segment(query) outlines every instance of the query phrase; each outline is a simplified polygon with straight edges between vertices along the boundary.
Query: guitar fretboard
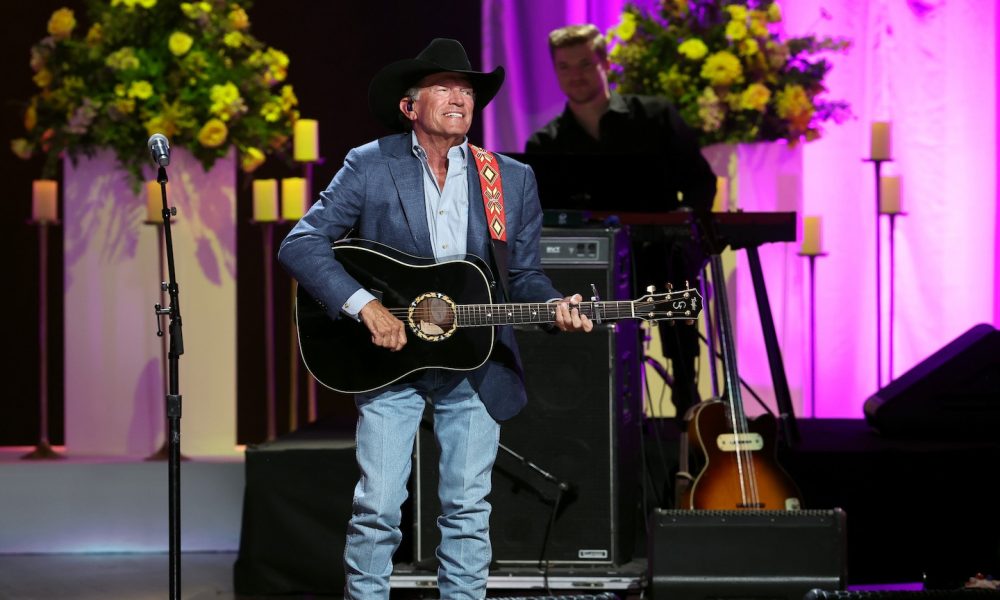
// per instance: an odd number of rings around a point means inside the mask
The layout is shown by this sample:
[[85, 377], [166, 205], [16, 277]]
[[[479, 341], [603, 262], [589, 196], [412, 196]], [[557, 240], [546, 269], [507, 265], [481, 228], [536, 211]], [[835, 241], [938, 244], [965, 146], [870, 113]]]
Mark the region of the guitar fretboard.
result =
[[[557, 303], [521, 303], [517, 304], [479, 304], [461, 305], [457, 307], [457, 323], [459, 327], [517, 324], [550, 323], [555, 321]], [[635, 301], [609, 301], [607, 302], [582, 302], [577, 305], [581, 314], [593, 320], [617, 320], [637, 317], [635, 310]]]

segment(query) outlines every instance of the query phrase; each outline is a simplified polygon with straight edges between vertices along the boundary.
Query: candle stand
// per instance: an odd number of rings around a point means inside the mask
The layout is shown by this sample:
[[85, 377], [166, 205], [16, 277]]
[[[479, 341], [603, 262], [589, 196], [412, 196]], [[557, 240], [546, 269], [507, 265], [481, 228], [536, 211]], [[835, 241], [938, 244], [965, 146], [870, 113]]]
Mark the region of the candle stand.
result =
[[276, 222], [272, 220], [261, 220], [253, 219], [252, 223], [261, 227], [262, 255], [264, 278], [264, 316], [265, 338], [264, 346], [265, 356], [266, 428], [267, 441], [275, 439], [276, 435], [276, 390], [275, 357], [274, 314], [273, 288], [274, 228]]
[[809, 272], [810, 304], [809, 312], [810, 348], [810, 418], [816, 418], [816, 308], [815, 275], [816, 259], [820, 257], [825, 257], [828, 253], [821, 252], [798, 252], [799, 256], [808, 258]]
[[65, 456], [52, 449], [48, 435], [48, 324], [47, 320], [48, 302], [47, 280], [48, 276], [48, 225], [59, 225], [58, 221], [50, 221], [43, 219], [34, 219], [28, 223], [38, 226], [39, 233], [39, 376], [39, 436], [38, 441], [33, 451], [20, 457], [27, 460], [65, 459]]
[[[319, 135], [319, 123], [314, 119], [300, 119], [296, 122], [293, 134], [294, 140], [293, 157], [295, 161], [302, 163], [303, 177], [305, 184], [305, 198], [307, 204], [312, 202], [314, 198], [312, 188], [314, 164], [323, 164], [324, 160], [320, 154]], [[298, 406], [298, 376], [299, 354], [294, 310], [297, 292], [297, 283], [293, 278], [291, 288], [291, 304], [292, 308], [291, 319], [292, 328], [291, 337], [291, 410], [293, 429], [297, 426]], [[309, 375], [307, 379], [307, 418], [309, 423], [317, 419], [317, 387], [315, 379]]]
[[875, 197], [875, 248], [876, 312], [876, 360], [877, 364], [876, 389], [882, 389], [883, 383], [882, 338], [881, 260], [881, 168], [883, 162], [892, 162], [892, 158], [870, 158], [863, 161], [873, 163], [874, 167], [876, 196]]
[[889, 328], [888, 333], [889, 337], [888, 342], [888, 373], [890, 382], [894, 379], [894, 316], [895, 262], [895, 222], [897, 217], [906, 216], [905, 212], [891, 212], [887, 214], [889, 218], [889, 304], [888, 308]]
[[[292, 369], [291, 386], [291, 413], [295, 419], [294, 426], [290, 423], [290, 429], [294, 429], [297, 424], [298, 396], [298, 369], [300, 357], [294, 311], [296, 303], [297, 289], [297, 282], [293, 279], [291, 283], [291, 305], [292, 309], [291, 320], [291, 365]], [[307, 418], [310, 423], [315, 421], [318, 415], [317, 400], [317, 382], [310, 374], [307, 378], [306, 390], [307, 396]], [[323, 164], [323, 157], [318, 157], [314, 160], [301, 160], [306, 189], [306, 198], [310, 202], [314, 199], [313, 192], [313, 175], [314, 165]]]

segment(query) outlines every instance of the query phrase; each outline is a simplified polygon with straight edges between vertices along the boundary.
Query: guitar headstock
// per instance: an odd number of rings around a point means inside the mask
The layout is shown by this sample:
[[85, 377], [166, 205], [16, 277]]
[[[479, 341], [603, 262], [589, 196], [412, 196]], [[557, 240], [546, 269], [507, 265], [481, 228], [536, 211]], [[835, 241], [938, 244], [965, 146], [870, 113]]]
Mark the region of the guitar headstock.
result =
[[681, 290], [658, 293], [649, 293], [633, 302], [635, 317], [649, 321], [674, 320], [692, 320], [698, 317], [702, 309], [702, 297], [696, 289], [690, 288]]

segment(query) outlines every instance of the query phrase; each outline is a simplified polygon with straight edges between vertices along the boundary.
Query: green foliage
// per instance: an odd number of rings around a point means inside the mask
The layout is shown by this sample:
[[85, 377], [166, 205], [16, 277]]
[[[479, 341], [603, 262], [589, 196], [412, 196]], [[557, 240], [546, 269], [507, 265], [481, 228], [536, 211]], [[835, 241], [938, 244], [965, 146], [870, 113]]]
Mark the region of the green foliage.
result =
[[776, 32], [782, 11], [774, 0], [661, 0], [655, 10], [645, 10], [629, 3], [624, 9], [620, 23], [608, 33], [612, 66], [611, 78], [620, 92], [664, 96], [676, 106], [684, 119], [700, 133], [701, 144], [786, 140], [791, 143], [816, 139], [822, 134], [821, 123], [829, 119], [840, 122], [850, 114], [848, 103], [823, 99], [823, 80], [832, 65], [817, 55], [832, 51], [845, 51], [851, 45], [847, 39], [809, 36], [781, 40]]
[[180, 2], [173, 0], [91, 0], [86, 11], [90, 25], [85, 29], [70, 9], [55, 10], [48, 23], [48, 34], [31, 48], [31, 65], [39, 92], [29, 99], [24, 112], [25, 136], [11, 141], [12, 151], [26, 159], [37, 154], [46, 155], [45, 176], [53, 177], [63, 155], [90, 155], [100, 148], [110, 148], [138, 185], [143, 167], [149, 159], [139, 141], [155, 133], [164, 133], [172, 144], [189, 150], [207, 170], [233, 146], [238, 149], [241, 169], [252, 172], [271, 154], [286, 152], [298, 114], [297, 100], [291, 85], [284, 84], [289, 63], [288, 56], [251, 36], [246, 0], [240, 4], [219, 0]]

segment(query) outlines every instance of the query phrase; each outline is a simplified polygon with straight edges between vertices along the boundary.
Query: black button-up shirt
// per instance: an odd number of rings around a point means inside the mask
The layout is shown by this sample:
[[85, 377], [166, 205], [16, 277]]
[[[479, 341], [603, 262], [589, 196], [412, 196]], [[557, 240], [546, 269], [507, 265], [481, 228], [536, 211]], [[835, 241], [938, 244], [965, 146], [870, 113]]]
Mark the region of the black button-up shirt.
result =
[[[685, 124], [674, 107], [665, 99], [652, 96], [622, 95], [612, 91], [609, 108], [599, 122], [599, 139], [592, 138], [579, 124], [568, 106], [561, 114], [531, 136], [526, 145], [526, 153], [573, 154], [612, 154], [657, 155], [656, 163], [663, 165], [663, 170], [657, 173], [645, 172], [646, 161], [636, 161], [636, 173], [614, 173], [615, 177], [626, 177], [641, 181], [648, 180], [651, 187], [665, 185], [672, 189], [657, 189], [663, 199], [662, 210], [672, 210], [682, 206], [697, 210], [710, 209], [715, 193], [716, 179], [709, 165], [700, 152], [694, 131]], [[672, 201], [678, 191], [684, 196], [680, 205]]]

